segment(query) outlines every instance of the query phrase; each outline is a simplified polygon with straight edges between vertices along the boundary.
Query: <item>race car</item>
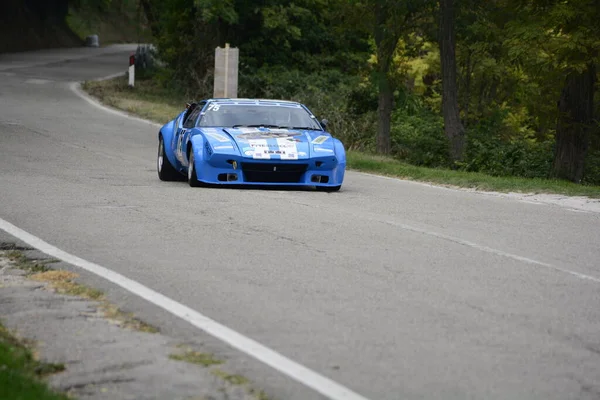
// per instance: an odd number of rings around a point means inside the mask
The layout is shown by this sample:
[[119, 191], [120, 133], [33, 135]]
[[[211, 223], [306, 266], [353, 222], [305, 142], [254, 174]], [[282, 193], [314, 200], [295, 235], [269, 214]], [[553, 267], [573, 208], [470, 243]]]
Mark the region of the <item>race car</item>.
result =
[[342, 142], [326, 131], [326, 120], [319, 121], [306, 106], [298, 102], [262, 99], [209, 99], [189, 104], [177, 117], [162, 126], [158, 134], [157, 170], [159, 179], [165, 181], [187, 181], [191, 187], [215, 185], [244, 185], [311, 186], [321, 191], [333, 192], [340, 190], [344, 178], [346, 163], [345, 149]]

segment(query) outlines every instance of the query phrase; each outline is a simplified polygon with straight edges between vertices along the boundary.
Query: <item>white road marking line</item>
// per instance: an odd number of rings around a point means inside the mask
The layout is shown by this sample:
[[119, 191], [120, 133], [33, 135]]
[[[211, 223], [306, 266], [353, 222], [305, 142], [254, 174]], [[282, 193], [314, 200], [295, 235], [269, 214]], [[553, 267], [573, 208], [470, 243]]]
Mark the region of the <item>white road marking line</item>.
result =
[[592, 212], [590, 211], [583, 210], [571, 208], [568, 208], [565, 210], [578, 213], [588, 213], [588, 214]]
[[549, 204], [547, 204], [535, 201], [529, 200], [525, 200], [521, 199], [520, 202], [528, 204], [539, 205], [543, 205], [545, 206]]
[[37, 79], [33, 78], [35, 79], [28, 79], [24, 82], [30, 84], [46, 84], [52, 82], [54, 82], [53, 81], [45, 79]]
[[550, 205], [555, 206], [572, 211], [576, 210], [587, 213], [600, 213], [600, 200], [583, 196], [562, 196], [565, 199], [581, 199], [587, 202], [588, 207], [584, 208], [572, 208], [578, 206], [572, 204], [566, 203], [557, 198], [561, 196], [549, 193], [544, 193], [537, 195], [537, 200], [527, 200], [528, 197], [536, 195], [525, 193], [509, 193], [486, 191], [477, 189], [460, 187], [451, 185], [445, 186], [414, 180], [374, 174], [348, 168], [347, 171], [353, 174], [367, 176], [379, 179], [394, 181], [398, 183], [408, 184], [421, 186], [458, 193], [468, 193], [478, 195], [511, 200], [529, 204], [540, 205]]
[[[438, 233], [431, 231], [424, 230], [407, 225], [388, 221], [382, 221], [401, 228], [407, 230], [431, 236], [450, 241], [486, 252], [502, 256], [526, 263], [543, 267], [567, 274], [582, 279], [600, 283], [600, 278], [584, 274], [574, 271], [558, 267], [551, 264], [499, 250], [468, 241]], [[468, 189], [464, 190], [457, 188], [450, 188], [417, 181], [405, 180], [398, 178], [385, 176], [350, 170], [355, 174], [369, 176], [382, 179], [408, 183], [431, 187], [437, 189], [453, 191], [470, 192], [481, 194], [490, 194], [495, 196], [509, 198], [502, 193], [490, 192], [480, 192]], [[73, 91], [91, 104], [106, 111], [132, 119], [151, 124], [158, 125], [147, 120], [131, 116], [127, 114], [107, 107], [95, 101], [80, 89], [78, 83], [74, 83], [71, 87]], [[572, 208], [568, 211], [590, 212], [591, 211], [577, 210]], [[548, 203], [536, 202], [535, 205], [545, 205]], [[532, 201], [524, 200], [517, 200], [532, 203]]]
[[[163, 125], [156, 123], [152, 121], [137, 117], [115, 109], [106, 106], [102, 104], [82, 90], [80, 82], [72, 82], [69, 87], [72, 91], [77, 95], [83, 99], [90, 104], [102, 110], [128, 119], [133, 120], [154, 126], [159, 128], [163, 126]], [[117, 73], [101, 79], [108, 79], [124, 75], [124, 73]]]
[[405, 230], [426, 235], [453, 242], [462, 245], [470, 247], [489, 253], [509, 258], [526, 263], [543, 267], [571, 275], [581, 279], [588, 280], [598, 283], [600, 283], [600, 278], [584, 274], [567, 269], [558, 267], [548, 263], [510, 253], [451, 236], [439, 233], [418, 228], [408, 225], [392, 221], [379, 221], [387, 224], [398, 227]]
[[366, 398], [335, 382], [291, 360], [269, 348], [205, 316], [200, 313], [116, 272], [73, 255], [58, 248], [0, 218], [0, 228], [44, 253], [95, 274], [113, 283], [182, 319], [207, 333], [271, 367], [332, 400], [367, 400]]

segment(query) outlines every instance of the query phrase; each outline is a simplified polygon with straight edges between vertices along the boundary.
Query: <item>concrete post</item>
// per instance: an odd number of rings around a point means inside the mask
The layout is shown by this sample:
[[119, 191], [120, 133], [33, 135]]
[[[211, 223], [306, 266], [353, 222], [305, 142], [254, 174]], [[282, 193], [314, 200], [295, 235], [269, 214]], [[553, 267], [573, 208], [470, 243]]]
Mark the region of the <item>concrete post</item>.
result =
[[238, 82], [239, 49], [231, 47], [226, 43], [225, 48], [216, 47], [215, 52], [215, 61], [214, 84], [213, 97], [218, 98], [237, 98]]

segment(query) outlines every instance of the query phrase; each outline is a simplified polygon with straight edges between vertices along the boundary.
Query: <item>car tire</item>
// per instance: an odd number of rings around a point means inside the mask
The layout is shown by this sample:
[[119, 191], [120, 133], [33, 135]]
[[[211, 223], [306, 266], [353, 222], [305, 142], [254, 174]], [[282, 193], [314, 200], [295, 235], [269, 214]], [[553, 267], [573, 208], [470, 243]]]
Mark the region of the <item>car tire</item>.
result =
[[163, 181], [181, 181], [184, 176], [175, 169], [167, 158], [162, 134], [159, 139], [158, 153], [157, 158], [157, 171], [159, 179]]
[[315, 187], [317, 191], [324, 192], [336, 192], [340, 190], [341, 189], [341, 185], [337, 185], [339, 186], [317, 186]]
[[187, 178], [188, 180], [189, 186], [194, 187], [201, 187], [205, 186], [205, 184], [197, 179], [197, 176], [195, 166], [195, 160], [193, 152], [193, 150], [191, 150], [189, 156], [189, 162]]

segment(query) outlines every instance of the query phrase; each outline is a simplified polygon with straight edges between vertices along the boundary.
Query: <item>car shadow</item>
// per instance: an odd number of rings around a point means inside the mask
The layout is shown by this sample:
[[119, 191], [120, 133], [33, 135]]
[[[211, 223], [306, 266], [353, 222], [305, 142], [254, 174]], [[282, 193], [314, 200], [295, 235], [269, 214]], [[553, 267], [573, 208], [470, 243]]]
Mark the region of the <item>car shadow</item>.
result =
[[230, 184], [226, 185], [212, 184], [206, 184], [206, 188], [216, 189], [231, 190], [244, 190], [277, 191], [306, 192], [311, 192], [316, 191], [315, 186], [291, 186], [281, 185], [283, 186], [275, 185], [236, 185]]

